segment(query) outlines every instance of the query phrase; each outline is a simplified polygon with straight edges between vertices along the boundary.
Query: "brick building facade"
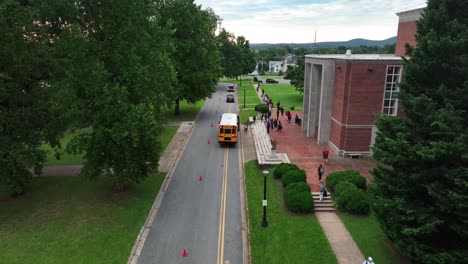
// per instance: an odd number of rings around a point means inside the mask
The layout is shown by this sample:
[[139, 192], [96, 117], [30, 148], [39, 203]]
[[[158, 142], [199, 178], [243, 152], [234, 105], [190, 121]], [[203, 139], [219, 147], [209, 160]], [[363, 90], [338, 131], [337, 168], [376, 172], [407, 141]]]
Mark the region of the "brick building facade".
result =
[[405, 50], [405, 44], [416, 45], [414, 37], [416, 32], [416, 22], [419, 18], [423, 8], [398, 13], [399, 19], [397, 42], [394, 55], [386, 54], [351, 54], [315, 55], [306, 55], [305, 62], [303, 129], [308, 137], [314, 137], [320, 145], [327, 145], [339, 155], [370, 155], [376, 132], [375, 115], [381, 112], [392, 115], [399, 115], [397, 97], [398, 85], [401, 81], [403, 70], [401, 57]]

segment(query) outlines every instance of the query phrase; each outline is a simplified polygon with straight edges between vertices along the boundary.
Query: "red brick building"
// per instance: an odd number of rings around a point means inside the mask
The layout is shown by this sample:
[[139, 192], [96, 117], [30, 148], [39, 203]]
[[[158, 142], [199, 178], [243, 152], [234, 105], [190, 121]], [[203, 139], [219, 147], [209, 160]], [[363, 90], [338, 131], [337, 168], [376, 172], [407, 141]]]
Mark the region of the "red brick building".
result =
[[415, 46], [416, 23], [422, 12], [423, 8], [398, 13], [399, 19], [397, 42], [394, 55], [364, 54], [352, 54], [349, 50], [347, 54], [331, 55], [306, 55], [305, 63], [303, 129], [309, 137], [316, 138], [319, 144], [328, 146], [339, 155], [370, 155], [376, 132], [375, 115], [382, 112], [391, 115], [398, 115], [398, 85], [401, 81], [403, 69], [401, 63], [405, 50], [405, 43]]

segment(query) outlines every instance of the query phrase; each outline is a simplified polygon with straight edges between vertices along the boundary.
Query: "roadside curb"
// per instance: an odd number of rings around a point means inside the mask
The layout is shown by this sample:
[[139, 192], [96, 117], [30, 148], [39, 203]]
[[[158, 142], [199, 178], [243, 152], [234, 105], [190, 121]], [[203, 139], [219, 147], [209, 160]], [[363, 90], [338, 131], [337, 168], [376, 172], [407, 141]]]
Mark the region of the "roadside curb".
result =
[[143, 226], [138, 235], [127, 262], [127, 264], [134, 264], [138, 263], [138, 260], [142, 250], [152, 226], [154, 220], [162, 202], [164, 198], [166, 192], [180, 159], [180, 157], [184, 152], [188, 142], [192, 134], [193, 127], [195, 126], [198, 119], [200, 112], [204, 111], [206, 104], [206, 100], [203, 106], [198, 113], [191, 127], [189, 132], [176, 157], [172, 162], [170, 168], [164, 181], [152, 206]]

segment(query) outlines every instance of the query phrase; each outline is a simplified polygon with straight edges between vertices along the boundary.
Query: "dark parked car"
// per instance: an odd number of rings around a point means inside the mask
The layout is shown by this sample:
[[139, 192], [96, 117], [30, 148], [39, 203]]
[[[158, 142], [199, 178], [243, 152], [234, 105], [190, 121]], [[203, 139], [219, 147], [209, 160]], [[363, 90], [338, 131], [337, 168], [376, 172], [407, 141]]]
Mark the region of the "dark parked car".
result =
[[278, 81], [273, 79], [266, 79], [266, 83], [278, 83]]
[[285, 80], [289, 80], [289, 77], [287, 75], [282, 78]]
[[234, 92], [235, 90], [234, 86], [230, 85], [230, 87], [229, 85], [227, 91], [230, 92]]
[[235, 98], [233, 94], [228, 94], [226, 97], [226, 102], [233, 102], [234, 104], [235, 99], [233, 98]]
[[258, 76], [256, 76], [253, 78], [254, 82], [263, 83], [263, 80]]

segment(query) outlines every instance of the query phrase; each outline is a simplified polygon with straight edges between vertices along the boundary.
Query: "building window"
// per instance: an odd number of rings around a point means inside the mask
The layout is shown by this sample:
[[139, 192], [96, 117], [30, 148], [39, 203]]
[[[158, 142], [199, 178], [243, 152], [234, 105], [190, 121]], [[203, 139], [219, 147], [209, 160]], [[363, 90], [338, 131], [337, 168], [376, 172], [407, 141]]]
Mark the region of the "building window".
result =
[[391, 115], [397, 115], [397, 109], [398, 99], [397, 99], [399, 88], [399, 84], [401, 80], [402, 66], [387, 66], [387, 72], [386, 76], [385, 89], [383, 105], [383, 113]]

